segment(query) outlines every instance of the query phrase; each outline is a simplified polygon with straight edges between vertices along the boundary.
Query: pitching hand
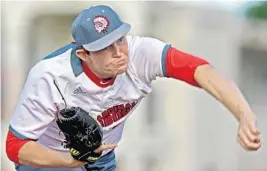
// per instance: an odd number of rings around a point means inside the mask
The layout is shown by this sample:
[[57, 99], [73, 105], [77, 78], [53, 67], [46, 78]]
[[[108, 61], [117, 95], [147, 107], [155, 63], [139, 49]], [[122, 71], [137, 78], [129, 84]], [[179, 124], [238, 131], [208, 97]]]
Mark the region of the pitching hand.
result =
[[256, 121], [255, 117], [251, 116], [247, 116], [245, 115], [240, 118], [238, 136], [238, 140], [241, 145], [245, 150], [250, 151], [254, 151], [258, 150], [261, 146], [260, 130], [256, 127]]

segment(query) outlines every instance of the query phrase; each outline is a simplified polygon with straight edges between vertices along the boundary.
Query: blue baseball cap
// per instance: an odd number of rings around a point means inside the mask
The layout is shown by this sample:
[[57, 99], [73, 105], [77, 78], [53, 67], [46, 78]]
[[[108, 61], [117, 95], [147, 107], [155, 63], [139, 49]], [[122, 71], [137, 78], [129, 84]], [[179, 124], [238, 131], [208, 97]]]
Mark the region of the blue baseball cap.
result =
[[129, 32], [131, 27], [130, 24], [126, 23], [121, 20], [119, 16], [113, 9], [108, 6], [102, 5], [97, 5], [99, 6], [94, 6], [84, 10], [77, 16], [72, 25], [72, 35], [75, 41], [78, 45], [82, 45], [86, 50], [91, 51], [97, 51], [103, 49], [107, 47], [119, 39], [124, 36]]

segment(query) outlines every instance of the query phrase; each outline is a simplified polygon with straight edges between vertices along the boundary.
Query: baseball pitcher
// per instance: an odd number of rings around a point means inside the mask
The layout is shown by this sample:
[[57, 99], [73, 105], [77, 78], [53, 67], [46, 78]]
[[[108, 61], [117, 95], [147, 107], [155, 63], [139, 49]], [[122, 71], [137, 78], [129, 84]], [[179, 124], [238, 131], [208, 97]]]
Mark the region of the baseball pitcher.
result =
[[10, 125], [6, 141], [6, 153], [10, 160], [14, 162], [17, 171], [115, 171], [116, 166], [114, 149], [121, 138], [125, 122], [130, 115], [147, 95], [152, 91], [151, 82], [159, 77], [166, 77], [188, 83], [188, 85], [198, 87], [210, 94], [228, 108], [239, 122], [238, 139], [243, 148], [247, 150], [257, 150], [261, 147], [260, 133], [255, 124], [256, 120], [254, 113], [233, 82], [223, 77], [205, 60], [181, 51], [174, 47], [155, 38], [134, 36], [127, 35], [132, 26], [120, 19], [119, 15], [110, 7], [102, 5], [98, 5], [82, 11], [72, 23], [72, 34], [75, 41], [57, 50], [40, 61], [31, 68], [15, 109]]

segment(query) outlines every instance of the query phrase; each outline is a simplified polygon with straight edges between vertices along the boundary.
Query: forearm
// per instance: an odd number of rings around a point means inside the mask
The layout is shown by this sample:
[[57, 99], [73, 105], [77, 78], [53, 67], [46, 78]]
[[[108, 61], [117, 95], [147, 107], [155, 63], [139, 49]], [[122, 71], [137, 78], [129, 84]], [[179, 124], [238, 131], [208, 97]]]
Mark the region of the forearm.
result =
[[245, 114], [250, 117], [252, 116], [252, 111], [249, 105], [238, 88], [233, 81], [229, 80], [225, 78], [209, 65], [202, 65], [204, 66], [199, 66], [196, 70], [194, 76], [200, 87], [204, 89], [228, 108], [233, 114], [236, 118], [238, 120], [240, 120], [240, 117]]
[[71, 155], [67, 154], [60, 153], [53, 150], [47, 149], [45, 148], [33, 141], [29, 141], [29, 142], [22, 146], [19, 152], [19, 156], [18, 154], [19, 159], [19, 163], [24, 165], [36, 167], [71, 167], [71, 163], [73, 159], [72, 160]]

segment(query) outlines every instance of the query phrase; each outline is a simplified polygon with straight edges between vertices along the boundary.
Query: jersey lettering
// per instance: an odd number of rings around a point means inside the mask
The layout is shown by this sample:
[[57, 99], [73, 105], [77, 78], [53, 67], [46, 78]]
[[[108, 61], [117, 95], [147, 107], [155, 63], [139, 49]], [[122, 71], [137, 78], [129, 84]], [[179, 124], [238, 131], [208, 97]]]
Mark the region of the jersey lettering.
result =
[[100, 124], [102, 127], [106, 127], [118, 121], [129, 113], [134, 107], [137, 103], [138, 102], [131, 102], [133, 103], [128, 103], [124, 105], [124, 104], [117, 105], [108, 109], [103, 112], [102, 113], [102, 114], [97, 116], [97, 119]]

